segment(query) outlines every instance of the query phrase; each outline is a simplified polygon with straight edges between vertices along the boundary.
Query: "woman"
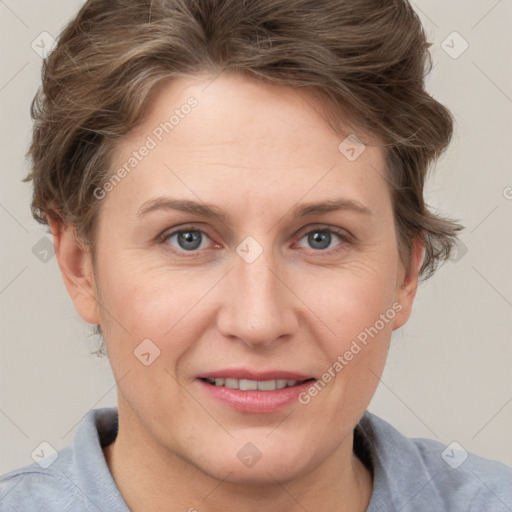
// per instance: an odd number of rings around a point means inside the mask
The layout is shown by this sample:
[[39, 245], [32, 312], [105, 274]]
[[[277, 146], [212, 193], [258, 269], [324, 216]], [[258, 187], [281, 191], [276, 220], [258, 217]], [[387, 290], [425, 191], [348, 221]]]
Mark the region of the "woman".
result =
[[461, 226], [429, 212], [422, 197], [427, 168], [447, 148], [452, 132], [452, 115], [423, 89], [428, 44], [418, 18], [406, 1], [348, 0], [202, 0], [89, 0], [66, 28], [44, 67], [43, 86], [32, 107], [35, 122], [32, 146], [33, 215], [50, 226], [63, 279], [79, 315], [101, 332], [118, 387], [118, 407], [90, 410], [78, 429], [73, 445], [52, 457], [2, 476], [2, 510], [100, 510], [217, 511], [231, 509], [257, 511], [512, 510], [512, 468], [426, 439], [407, 439], [382, 419], [366, 411], [382, 373], [392, 332], [408, 321], [419, 280], [430, 276], [449, 255]]

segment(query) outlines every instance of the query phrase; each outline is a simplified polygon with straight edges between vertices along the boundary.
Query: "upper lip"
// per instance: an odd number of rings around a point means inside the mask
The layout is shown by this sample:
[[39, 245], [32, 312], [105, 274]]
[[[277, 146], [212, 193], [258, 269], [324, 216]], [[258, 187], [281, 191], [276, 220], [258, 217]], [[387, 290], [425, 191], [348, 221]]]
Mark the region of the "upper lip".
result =
[[196, 377], [199, 378], [209, 379], [216, 378], [230, 378], [239, 380], [244, 379], [258, 381], [279, 380], [277, 379], [288, 380], [294, 380], [298, 381], [307, 380], [313, 378], [312, 376], [300, 373], [283, 370], [256, 371], [248, 369], [236, 368], [229, 369], [224, 369], [202, 373]]

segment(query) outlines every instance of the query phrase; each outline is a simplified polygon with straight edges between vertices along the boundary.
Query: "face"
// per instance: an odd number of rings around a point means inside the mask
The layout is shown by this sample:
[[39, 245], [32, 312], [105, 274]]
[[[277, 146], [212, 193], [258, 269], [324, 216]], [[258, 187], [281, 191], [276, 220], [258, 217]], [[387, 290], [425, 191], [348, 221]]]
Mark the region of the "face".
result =
[[222, 73], [216, 80], [207, 75], [178, 79], [159, 90], [143, 123], [119, 144], [111, 168], [119, 177], [97, 195], [102, 202], [97, 234], [97, 265], [91, 279], [91, 294], [74, 293], [76, 309], [88, 322], [101, 324], [118, 389], [120, 421], [129, 424], [135, 438], [163, 454], [182, 459], [210, 476], [235, 482], [265, 482], [276, 476], [287, 480], [316, 470], [333, 454], [352, 451], [352, 431], [373, 396], [384, 366], [392, 331], [407, 321], [418, 274], [405, 274], [399, 258], [390, 194], [384, 179], [384, 155], [380, 147], [358, 145], [354, 154], [342, 143], [348, 134], [336, 134], [319, 115], [315, 98], [285, 87], [265, 84], [234, 74]]

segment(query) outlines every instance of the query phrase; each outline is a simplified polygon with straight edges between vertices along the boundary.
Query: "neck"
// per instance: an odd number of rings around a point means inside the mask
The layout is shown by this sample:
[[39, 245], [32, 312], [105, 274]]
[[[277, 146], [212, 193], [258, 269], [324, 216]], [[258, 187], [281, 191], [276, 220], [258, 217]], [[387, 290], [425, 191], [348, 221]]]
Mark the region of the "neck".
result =
[[119, 428], [116, 440], [104, 449], [105, 458], [114, 479], [127, 505], [132, 512], [155, 510], [166, 512], [186, 511], [191, 512], [220, 512], [234, 507], [255, 512], [302, 512], [306, 510], [322, 510], [362, 512], [367, 510], [373, 487], [372, 474], [352, 451], [353, 435], [343, 441], [333, 454], [311, 471], [291, 480], [281, 482], [274, 478], [270, 483], [251, 485], [229, 481], [229, 475], [223, 480], [213, 477], [177, 455], [169, 452], [154, 440], [133, 417], [125, 423], [119, 410]]

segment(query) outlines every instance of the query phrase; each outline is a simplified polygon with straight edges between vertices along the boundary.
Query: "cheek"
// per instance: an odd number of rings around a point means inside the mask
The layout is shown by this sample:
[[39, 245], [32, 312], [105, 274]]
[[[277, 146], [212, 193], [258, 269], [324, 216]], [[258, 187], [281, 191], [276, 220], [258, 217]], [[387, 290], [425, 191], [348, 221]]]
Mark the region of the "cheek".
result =
[[104, 265], [101, 279], [102, 326], [108, 346], [115, 362], [115, 355], [130, 361], [134, 351], [143, 340], [149, 339], [155, 344], [168, 361], [176, 360], [188, 347], [193, 339], [198, 339], [201, 328], [208, 319], [207, 294], [218, 281], [218, 276], [208, 273], [198, 276], [197, 272], [177, 271], [169, 267], [146, 267], [139, 265], [135, 257], [130, 261], [115, 265]]
[[317, 331], [316, 338], [321, 343], [322, 365], [319, 370], [321, 374], [317, 388], [309, 391], [302, 397], [304, 402], [315, 401], [315, 407], [327, 416], [330, 414], [341, 422], [348, 416], [355, 416], [361, 415], [374, 394], [385, 364], [389, 347], [394, 319], [397, 315], [397, 306], [393, 307], [393, 294], [387, 288], [373, 279], [352, 281], [348, 279], [339, 283], [342, 287], [340, 292], [323, 301], [322, 314], [334, 334], [322, 328]]
[[[396, 264], [390, 251], [390, 258], [383, 258], [380, 265], [373, 261], [366, 264], [362, 261], [348, 269], [333, 270], [328, 283], [326, 279], [323, 292], [312, 293], [308, 299], [319, 319], [316, 323], [318, 327], [315, 336], [322, 344], [324, 371], [344, 377], [335, 380], [345, 382], [344, 388], [355, 387], [366, 387], [374, 389], [375, 374], [380, 375], [385, 362], [394, 322], [402, 308], [395, 300], [396, 274]], [[329, 375], [325, 375], [325, 379], [329, 380]]]
[[[322, 293], [318, 293], [314, 303], [319, 304], [323, 316], [334, 320], [335, 325], [333, 330], [347, 333], [347, 329], [361, 329], [371, 325], [392, 306], [396, 293], [396, 264], [391, 260], [386, 260], [381, 266], [372, 261], [367, 263], [361, 262], [348, 268], [333, 271], [326, 282]], [[350, 330], [351, 335], [357, 334]]]
[[342, 365], [337, 367], [339, 373], [355, 375], [364, 368], [374, 368], [374, 372], [379, 372], [385, 361], [392, 332], [393, 320], [396, 316], [396, 311], [386, 295], [379, 297], [367, 297], [360, 300], [354, 293], [353, 297], [339, 298], [337, 303], [336, 320], [331, 326], [336, 336], [325, 339], [324, 351], [328, 356], [329, 367], [337, 361]]

